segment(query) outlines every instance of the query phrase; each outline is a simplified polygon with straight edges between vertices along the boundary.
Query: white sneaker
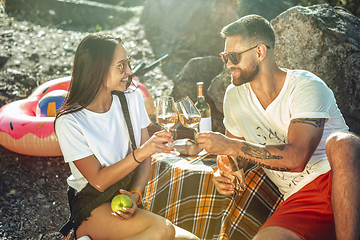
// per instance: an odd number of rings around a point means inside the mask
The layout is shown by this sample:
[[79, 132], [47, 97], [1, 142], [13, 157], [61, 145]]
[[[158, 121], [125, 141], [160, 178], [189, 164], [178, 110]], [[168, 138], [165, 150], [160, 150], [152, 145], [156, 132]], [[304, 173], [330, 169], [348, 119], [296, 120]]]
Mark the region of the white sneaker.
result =
[[76, 239], [79, 240], [90, 240], [92, 239], [88, 236], [83, 236], [79, 238]]

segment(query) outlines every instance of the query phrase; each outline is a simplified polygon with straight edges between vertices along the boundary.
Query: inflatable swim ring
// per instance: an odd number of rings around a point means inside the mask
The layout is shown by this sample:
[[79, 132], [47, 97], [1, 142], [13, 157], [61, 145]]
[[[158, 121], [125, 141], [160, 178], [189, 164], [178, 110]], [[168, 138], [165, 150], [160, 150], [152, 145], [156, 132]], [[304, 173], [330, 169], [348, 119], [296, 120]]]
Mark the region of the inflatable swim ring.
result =
[[36, 109], [41, 98], [48, 93], [55, 90], [68, 90], [70, 82], [70, 77], [61, 78], [49, 81], [39, 86], [28, 98], [10, 103], [3, 106], [0, 110], [0, 144], [4, 147], [12, 151], [27, 155], [38, 156], [61, 156], [62, 154], [55, 134], [53, 125], [55, 117], [46, 117], [36, 116]]
[[[69, 88], [71, 76], [48, 81], [42, 84], [27, 98], [7, 104], [0, 108], [0, 144], [4, 147], [10, 150], [21, 154], [35, 156], [62, 156], [60, 148], [54, 129], [54, 122], [56, 112], [64, 102], [66, 93]], [[154, 107], [153, 98], [144, 85], [136, 81], [143, 96], [146, 109], [149, 115], [154, 113]]]
[[139, 86], [139, 89], [142, 94], [144, 100], [144, 104], [148, 115], [150, 118], [150, 116], [155, 114], [155, 108], [154, 101], [152, 96], [146, 87], [142, 83], [135, 80], [132, 81], [136, 83], [135, 84]]

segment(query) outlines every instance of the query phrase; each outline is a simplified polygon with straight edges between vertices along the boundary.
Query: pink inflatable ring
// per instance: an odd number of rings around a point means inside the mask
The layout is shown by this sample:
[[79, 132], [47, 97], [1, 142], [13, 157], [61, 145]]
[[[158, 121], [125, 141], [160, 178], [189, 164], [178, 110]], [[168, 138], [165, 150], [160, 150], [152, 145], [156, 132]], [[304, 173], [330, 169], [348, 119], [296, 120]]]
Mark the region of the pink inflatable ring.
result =
[[[71, 76], [48, 81], [44, 83], [37, 88], [28, 98], [7, 104], [0, 108], [0, 144], [4, 147], [10, 150], [21, 154], [35, 156], [62, 156], [58, 141], [54, 129], [55, 113], [62, 104], [65, 97], [60, 96], [60, 104], [53, 101], [46, 104], [45, 113], [43, 109], [39, 109], [43, 99], [49, 96], [48, 99], [52, 99], [51, 93], [65, 91], [69, 89]], [[153, 98], [144, 85], [139, 82], [136, 82], [140, 87], [148, 113], [154, 112], [154, 107]]]
[[4, 147], [10, 150], [24, 155], [41, 156], [61, 156], [62, 154], [54, 130], [54, 121], [55, 117], [37, 117], [36, 112], [39, 101], [45, 94], [55, 90], [68, 90], [71, 77], [66, 77], [49, 81], [39, 86], [28, 98], [10, 103], [3, 106], [0, 110], [0, 144]]

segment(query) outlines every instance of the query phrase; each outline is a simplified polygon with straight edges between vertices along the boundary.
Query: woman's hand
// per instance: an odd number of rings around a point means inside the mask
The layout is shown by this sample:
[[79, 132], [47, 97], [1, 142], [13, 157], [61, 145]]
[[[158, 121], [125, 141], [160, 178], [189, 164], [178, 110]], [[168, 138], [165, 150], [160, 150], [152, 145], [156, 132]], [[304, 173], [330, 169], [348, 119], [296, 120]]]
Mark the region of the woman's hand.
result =
[[171, 132], [165, 130], [161, 130], [163, 131], [156, 132], [141, 146], [138, 149], [140, 150], [136, 150], [136, 156], [139, 156], [140, 159], [143, 159], [149, 157], [153, 154], [157, 152], [161, 152], [168, 153], [174, 150], [174, 148], [169, 146], [165, 145], [167, 142], [171, 143], [175, 140], [173, 140]]
[[231, 195], [235, 193], [234, 189], [234, 185], [229, 178], [225, 177], [221, 175], [219, 170], [218, 170], [213, 174], [213, 178], [212, 180], [216, 188], [220, 194], [225, 195]]
[[121, 189], [119, 190], [120, 194], [124, 194], [128, 196], [132, 199], [132, 207], [130, 208], [124, 207], [125, 212], [119, 211], [110, 213], [114, 216], [122, 220], [128, 220], [135, 212], [138, 209], [136, 203], [139, 197], [139, 195], [135, 193], [131, 193], [125, 190]]

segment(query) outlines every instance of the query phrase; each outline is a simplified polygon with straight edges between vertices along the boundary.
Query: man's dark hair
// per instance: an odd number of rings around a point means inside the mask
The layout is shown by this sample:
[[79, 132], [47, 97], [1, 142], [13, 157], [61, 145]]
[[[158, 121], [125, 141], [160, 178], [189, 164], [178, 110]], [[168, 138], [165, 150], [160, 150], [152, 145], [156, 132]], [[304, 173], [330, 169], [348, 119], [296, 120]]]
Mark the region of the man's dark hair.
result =
[[236, 21], [229, 24], [222, 29], [221, 34], [223, 38], [239, 35], [245, 40], [248, 41], [253, 42], [257, 44], [263, 43], [273, 48], [275, 43], [275, 36], [273, 28], [269, 22], [264, 18], [258, 15], [248, 15], [241, 18]]

